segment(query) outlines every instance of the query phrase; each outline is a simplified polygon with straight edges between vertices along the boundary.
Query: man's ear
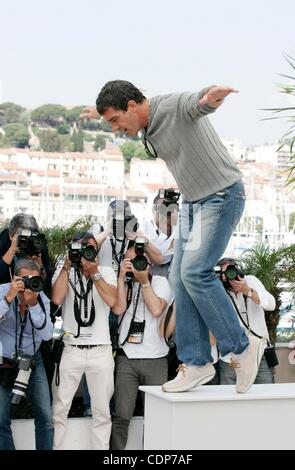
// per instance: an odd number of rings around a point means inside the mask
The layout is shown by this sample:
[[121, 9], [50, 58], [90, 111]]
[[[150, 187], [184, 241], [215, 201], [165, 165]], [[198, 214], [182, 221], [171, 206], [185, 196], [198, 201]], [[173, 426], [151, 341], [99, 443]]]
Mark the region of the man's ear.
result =
[[137, 108], [137, 103], [133, 100], [129, 100], [128, 103], [128, 110], [133, 110], [134, 112]]

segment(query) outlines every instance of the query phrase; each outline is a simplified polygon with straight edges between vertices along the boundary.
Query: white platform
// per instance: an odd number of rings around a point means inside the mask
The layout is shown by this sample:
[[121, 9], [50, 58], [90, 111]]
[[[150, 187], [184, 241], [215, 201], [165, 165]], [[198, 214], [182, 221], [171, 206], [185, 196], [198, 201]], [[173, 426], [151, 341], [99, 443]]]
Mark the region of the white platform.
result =
[[185, 450], [200, 449], [295, 449], [294, 430], [295, 402], [295, 383], [262, 385], [255, 385], [245, 394], [236, 394], [234, 386], [202, 386], [189, 392], [179, 393], [163, 393], [160, 386], [143, 386], [139, 388], [145, 393], [144, 449], [151, 450], [169, 449], [174, 450], [181, 449]]
[[[68, 421], [65, 450], [91, 450], [90, 428], [91, 422], [91, 418], [70, 418]], [[35, 442], [34, 423], [32, 419], [18, 419], [12, 421], [12, 429], [16, 450], [28, 450], [35, 449]], [[134, 417], [130, 423], [126, 450], [139, 450], [143, 449], [143, 417]]]

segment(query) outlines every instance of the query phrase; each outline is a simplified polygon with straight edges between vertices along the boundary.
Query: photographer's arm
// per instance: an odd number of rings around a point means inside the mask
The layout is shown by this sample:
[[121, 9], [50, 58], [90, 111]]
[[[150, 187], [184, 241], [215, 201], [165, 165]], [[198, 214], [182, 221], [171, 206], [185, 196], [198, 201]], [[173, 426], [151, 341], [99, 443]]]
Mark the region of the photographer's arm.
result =
[[97, 291], [103, 300], [109, 307], [113, 308], [117, 298], [117, 289], [116, 287], [112, 285], [107, 283], [103, 278], [100, 279], [96, 281], [93, 281]]
[[5, 264], [6, 265], [6, 269], [12, 264], [14, 257], [18, 251], [17, 243], [17, 239], [18, 235], [16, 234], [12, 237], [11, 244], [6, 253], [3, 255], [2, 260]]
[[163, 312], [167, 306], [167, 302], [163, 299], [157, 296], [154, 291], [149, 281], [148, 270], [142, 271], [136, 271], [133, 267], [132, 270], [136, 280], [141, 283], [145, 305], [151, 313], [153, 317], [159, 317]]
[[126, 274], [126, 272], [130, 272], [132, 268], [132, 263], [131, 265], [130, 259], [126, 258], [127, 259], [124, 259], [120, 267], [120, 273], [118, 278], [117, 297], [116, 301], [113, 307], [112, 308], [113, 313], [117, 315], [121, 315], [126, 311], [127, 305], [127, 292], [125, 280]]
[[70, 266], [69, 261], [66, 261], [59, 274], [57, 278], [54, 282], [52, 288], [51, 298], [52, 302], [56, 305], [62, 305], [65, 299], [68, 292], [69, 286], [69, 281], [68, 283]]

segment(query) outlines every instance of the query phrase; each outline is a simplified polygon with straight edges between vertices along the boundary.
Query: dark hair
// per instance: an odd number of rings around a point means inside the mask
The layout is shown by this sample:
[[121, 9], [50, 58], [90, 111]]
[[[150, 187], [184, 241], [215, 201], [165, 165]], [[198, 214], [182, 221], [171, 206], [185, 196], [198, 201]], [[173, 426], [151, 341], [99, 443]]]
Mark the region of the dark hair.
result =
[[14, 275], [19, 276], [19, 274], [22, 269], [26, 269], [32, 271], [36, 271], [40, 274], [39, 275], [41, 274], [41, 270], [39, 265], [32, 260], [28, 259], [21, 259], [15, 264], [14, 271]]
[[221, 258], [216, 264], [216, 265], [221, 267], [222, 265], [227, 264], [232, 264], [237, 265], [238, 263], [237, 259], [236, 259], [232, 257], [223, 257], [225, 258]]
[[11, 220], [8, 228], [9, 234], [12, 237], [16, 232], [18, 228], [28, 229], [32, 231], [38, 231], [39, 229], [37, 222], [34, 216], [30, 214], [21, 213], [17, 213]]
[[115, 214], [117, 213], [115, 212], [121, 212], [129, 216], [130, 215], [132, 215], [132, 211], [130, 205], [128, 201], [124, 200], [115, 199], [109, 203], [108, 210], [109, 212], [110, 210], [112, 211], [112, 215]]
[[97, 110], [100, 115], [103, 115], [109, 107], [111, 107], [116, 110], [127, 111], [128, 107], [128, 101], [133, 100], [137, 103], [142, 103], [146, 98], [138, 88], [137, 88], [131, 83], [127, 81], [119, 80], [114, 80], [106, 83], [101, 90], [97, 98], [96, 103]]
[[85, 232], [79, 232], [75, 234], [72, 241], [74, 242], [81, 241], [81, 243], [85, 243], [86, 242], [90, 239], [92, 239], [96, 241], [94, 236], [93, 233], [92, 233], [88, 231], [83, 231]]

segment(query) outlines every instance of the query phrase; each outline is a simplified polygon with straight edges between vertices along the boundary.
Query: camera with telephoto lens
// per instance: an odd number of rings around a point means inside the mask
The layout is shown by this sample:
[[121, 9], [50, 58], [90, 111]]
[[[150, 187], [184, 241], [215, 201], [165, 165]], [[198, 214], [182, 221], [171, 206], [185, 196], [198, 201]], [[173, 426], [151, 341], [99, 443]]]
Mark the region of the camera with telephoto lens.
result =
[[27, 390], [28, 384], [32, 370], [35, 364], [35, 360], [34, 360], [33, 356], [28, 355], [24, 354], [19, 354], [15, 359], [18, 365], [19, 370], [13, 386], [11, 398], [11, 405], [18, 405], [22, 399], [26, 397]]
[[81, 264], [81, 259], [82, 257], [88, 261], [93, 262], [97, 256], [98, 252], [92, 245], [86, 243], [72, 242], [69, 247], [69, 258], [72, 263], [72, 264], [77, 266]]
[[118, 240], [122, 240], [125, 238], [126, 232], [135, 232], [138, 230], [139, 226], [137, 218], [133, 215], [128, 215], [124, 214], [116, 213], [113, 218], [112, 221], [112, 226], [113, 236]]
[[45, 283], [42, 277], [40, 276], [23, 276], [22, 279], [24, 283], [25, 289], [29, 289], [34, 292], [40, 292], [44, 290], [45, 284]]
[[180, 192], [175, 191], [173, 188], [170, 188], [166, 189], [159, 189], [158, 193], [158, 197], [164, 200], [160, 203], [163, 204], [166, 206], [168, 206], [171, 204], [177, 204], [180, 197]]
[[134, 267], [137, 271], [145, 271], [149, 264], [147, 259], [145, 255], [144, 256], [145, 246], [145, 238], [137, 237], [135, 240], [134, 249], [135, 247], [135, 252], [137, 256], [131, 261]]
[[45, 235], [40, 233], [36, 230], [37, 231], [32, 231], [28, 229], [20, 229], [17, 240], [17, 245], [19, 249], [20, 256], [30, 256], [39, 255], [46, 246], [46, 240]]
[[238, 277], [243, 278], [244, 278], [244, 274], [237, 265], [231, 264], [229, 264], [226, 269], [226, 270], [221, 273], [225, 275], [225, 276], [228, 281], [238, 280]]
[[[135, 240], [134, 246], [136, 255], [138, 255], [130, 262], [132, 263], [134, 268], [138, 271], [145, 271], [149, 264], [148, 260], [144, 254], [145, 248], [145, 238], [137, 237]], [[134, 276], [132, 272], [126, 272], [126, 280], [128, 281], [134, 279]]]

